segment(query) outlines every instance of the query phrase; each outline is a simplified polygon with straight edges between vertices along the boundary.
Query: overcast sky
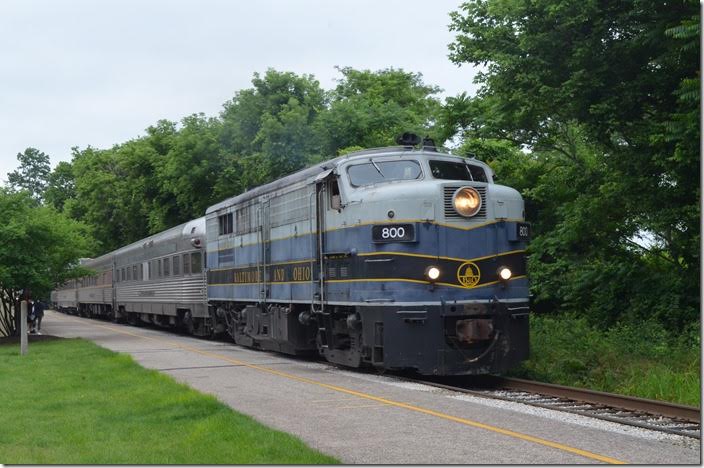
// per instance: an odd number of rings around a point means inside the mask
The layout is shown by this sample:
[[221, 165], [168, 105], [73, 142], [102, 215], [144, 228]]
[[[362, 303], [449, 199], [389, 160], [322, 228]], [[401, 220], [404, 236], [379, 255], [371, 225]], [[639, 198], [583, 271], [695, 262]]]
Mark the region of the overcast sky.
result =
[[376, 70], [391, 67], [422, 73], [425, 82], [444, 88], [443, 97], [466, 91], [474, 93], [473, 70], [469, 65], [458, 67], [449, 61], [447, 45], [454, 39], [448, 30], [449, 12], [458, 9], [461, 0], [231, 0], [227, 1], [125, 0], [78, 1], [68, 0], [0, 0], [0, 180], [17, 167], [16, 155], [31, 145], [50, 155], [53, 168], [61, 160], [70, 160], [71, 146], [106, 148], [144, 134], [144, 129], [160, 119], [178, 120], [198, 111], [210, 116], [218, 115], [223, 105], [238, 90], [251, 87], [252, 74], [270, 69], [313, 74], [325, 89], [331, 89], [340, 76], [334, 66]]

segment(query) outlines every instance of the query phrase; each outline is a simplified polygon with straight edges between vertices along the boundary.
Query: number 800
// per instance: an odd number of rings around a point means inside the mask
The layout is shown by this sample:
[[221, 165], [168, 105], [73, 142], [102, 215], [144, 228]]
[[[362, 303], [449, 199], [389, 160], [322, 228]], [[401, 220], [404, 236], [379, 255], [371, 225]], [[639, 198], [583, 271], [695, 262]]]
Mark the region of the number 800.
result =
[[397, 238], [401, 238], [405, 237], [405, 228], [401, 227], [392, 227], [390, 228], [383, 228], [381, 234], [383, 239]]

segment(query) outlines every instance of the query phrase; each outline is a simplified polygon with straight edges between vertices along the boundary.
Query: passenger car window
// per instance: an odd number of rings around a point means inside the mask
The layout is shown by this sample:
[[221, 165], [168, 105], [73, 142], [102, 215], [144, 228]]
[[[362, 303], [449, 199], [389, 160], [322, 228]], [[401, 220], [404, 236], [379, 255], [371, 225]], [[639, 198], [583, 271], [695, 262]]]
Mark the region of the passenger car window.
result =
[[201, 272], [202, 270], [201, 261], [201, 253], [199, 252], [193, 252], [191, 255], [191, 272], [195, 274]]
[[174, 256], [172, 257], [173, 269], [173, 275], [175, 276], [180, 275], [180, 269], [179, 256]]
[[186, 274], [190, 274], [190, 254], [183, 254], [182, 259], [183, 257], [183, 273]]
[[350, 179], [350, 183], [354, 186], [360, 186], [396, 180], [412, 180], [421, 178], [422, 174], [420, 164], [416, 161], [411, 160], [391, 161], [376, 161], [370, 160], [370, 162], [351, 166], [346, 170]]
[[435, 160], [431, 160], [430, 164], [431, 173], [435, 179], [456, 180], [465, 180], [483, 182], [488, 182], [484, 169], [479, 166], [458, 162]]

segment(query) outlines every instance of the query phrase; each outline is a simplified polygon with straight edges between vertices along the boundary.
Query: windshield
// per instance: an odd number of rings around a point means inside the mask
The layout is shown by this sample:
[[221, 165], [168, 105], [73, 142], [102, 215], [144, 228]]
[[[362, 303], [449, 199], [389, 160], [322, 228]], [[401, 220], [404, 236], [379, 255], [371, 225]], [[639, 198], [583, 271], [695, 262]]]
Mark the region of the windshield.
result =
[[391, 181], [396, 180], [410, 180], [419, 179], [422, 174], [419, 162], [411, 160], [391, 161], [375, 161], [371, 160], [367, 163], [354, 165], [349, 167], [347, 170], [352, 185], [359, 186]]
[[433, 178], [451, 180], [465, 180], [483, 182], [488, 182], [484, 169], [479, 166], [457, 162], [434, 160], [430, 160], [430, 167]]

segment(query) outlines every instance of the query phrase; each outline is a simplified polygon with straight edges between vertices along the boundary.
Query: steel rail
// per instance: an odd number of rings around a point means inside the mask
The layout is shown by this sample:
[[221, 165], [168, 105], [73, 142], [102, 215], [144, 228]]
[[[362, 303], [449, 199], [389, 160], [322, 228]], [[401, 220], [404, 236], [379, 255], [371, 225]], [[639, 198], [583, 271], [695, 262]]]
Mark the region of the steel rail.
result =
[[667, 402], [609, 393], [605, 392], [571, 387], [560, 385], [536, 382], [522, 379], [502, 377], [492, 377], [493, 382], [496, 386], [512, 390], [516, 390], [542, 394], [560, 398], [564, 398], [583, 402], [641, 412], [685, 420], [690, 422], [701, 423], [701, 409], [689, 406]]
[[[700, 439], [700, 429], [701, 409], [672, 403], [626, 396], [519, 379], [494, 376], [480, 376], [468, 378], [414, 378], [395, 376], [400, 379], [481, 397], [525, 404], [552, 410], [565, 412], [651, 430]], [[658, 423], [651, 420], [667, 417], [671, 420]], [[516, 393], [511, 397], [511, 391]]]

